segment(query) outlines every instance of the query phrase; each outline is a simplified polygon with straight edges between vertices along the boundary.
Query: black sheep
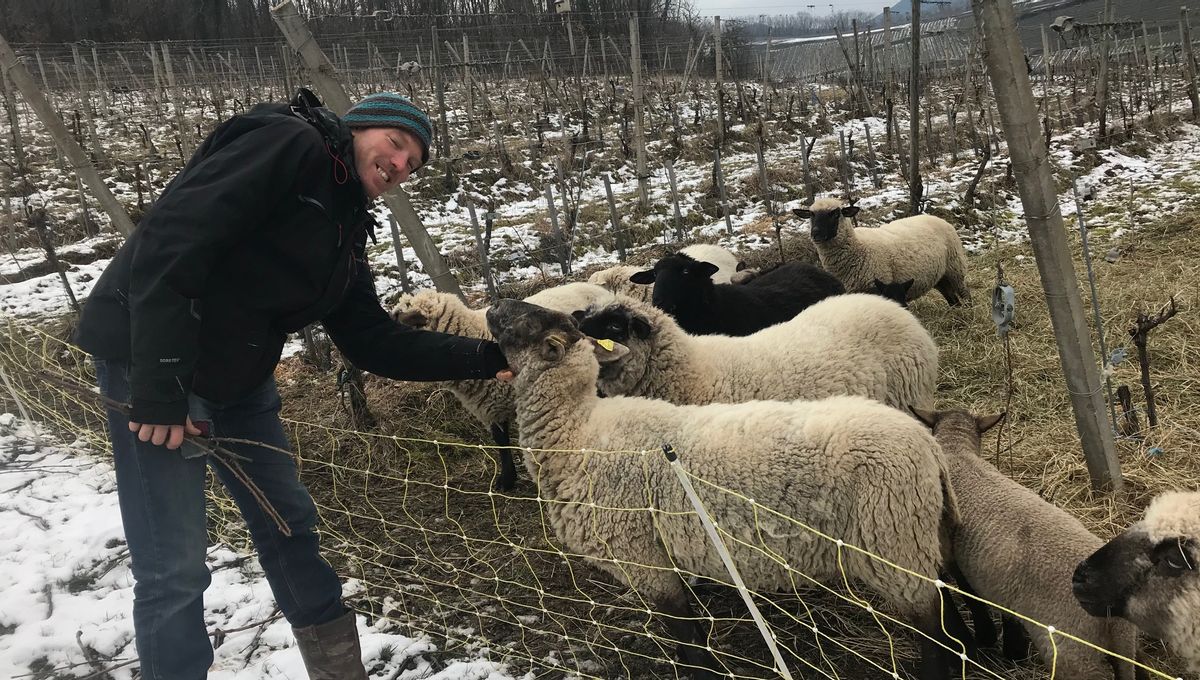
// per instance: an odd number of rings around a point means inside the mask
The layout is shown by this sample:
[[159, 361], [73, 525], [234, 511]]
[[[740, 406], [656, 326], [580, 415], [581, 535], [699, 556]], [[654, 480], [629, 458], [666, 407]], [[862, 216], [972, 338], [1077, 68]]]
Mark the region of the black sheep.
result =
[[654, 284], [652, 300], [654, 305], [675, 317], [681, 328], [692, 335], [715, 334], [745, 336], [767, 327], [789, 320], [805, 308], [827, 297], [846, 292], [840, 281], [820, 268], [800, 263], [787, 263], [763, 274], [743, 285], [714, 284], [710, 278], [717, 266], [677, 253], [660, 259], [652, 269], [634, 273], [629, 280], [639, 284]]

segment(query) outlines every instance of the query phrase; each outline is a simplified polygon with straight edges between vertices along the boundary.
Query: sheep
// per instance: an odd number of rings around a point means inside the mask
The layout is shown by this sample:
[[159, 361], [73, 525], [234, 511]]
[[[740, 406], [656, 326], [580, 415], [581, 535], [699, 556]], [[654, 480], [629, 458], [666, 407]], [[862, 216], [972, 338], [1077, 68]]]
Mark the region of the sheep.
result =
[[[762, 593], [793, 589], [799, 572], [825, 582], [857, 579], [879, 594], [905, 619], [934, 640], [962, 649], [942, 633], [937, 589], [932, 583], [943, 563], [955, 517], [955, 499], [936, 441], [914, 418], [866, 398], [843, 396], [812, 402], [761, 401], [732, 405], [680, 406], [638, 397], [598, 398], [595, 387], [600, 365], [621, 358], [624, 346], [587, 338], [567, 315], [514, 300], [502, 300], [487, 311], [488, 325], [513, 369], [521, 446], [526, 447], [525, 463], [547, 503], [542, 508], [565, 553], [578, 554], [635, 591], [662, 614], [694, 679], [715, 678], [720, 666], [707, 646], [706, 629], [695, 623], [680, 572], [722, 580], [728, 575], [659, 447], [670, 443], [689, 474], [708, 482], [696, 486], [706, 508], [723, 533], [736, 539], [725, 541], [747, 587]], [[922, 637], [922, 670], [946, 677], [948, 656], [945, 649]], [[918, 578], [819, 537], [796, 522], [890, 560], [926, 578]], [[948, 622], [951, 631], [963, 636], [962, 620]]]
[[[517, 473], [511, 450], [510, 424], [516, 415], [510, 386], [492, 379], [480, 380], [449, 381], [439, 384], [454, 395], [469, 413], [486, 427], [500, 452], [501, 471], [495, 485], [498, 490], [507, 491], [514, 487]], [[456, 295], [429, 290], [424, 290], [414, 294], [401, 296], [392, 311], [393, 318], [406, 325], [468, 337], [490, 339], [484, 311], [471, 309]], [[576, 282], [543, 290], [525, 299], [548, 308], [569, 312], [584, 309], [593, 304], [616, 300], [612, 292], [592, 284]]]
[[[595, 272], [589, 276], [588, 282], [605, 287], [615, 292], [650, 303], [652, 291], [651, 287], [632, 283], [630, 277], [643, 269], [639, 266], [618, 265], [613, 267]], [[709, 244], [695, 244], [684, 248], [680, 252], [696, 260], [716, 265], [717, 269], [712, 275], [713, 282], [719, 284], [730, 283], [735, 273], [743, 269], [743, 265], [732, 252], [722, 247]]]
[[[1003, 413], [979, 418], [964, 410], [932, 411], [913, 409], [914, 414], [930, 428], [942, 449], [958, 502], [960, 519], [953, 533], [954, 562], [968, 592], [1131, 659], [1136, 653], [1136, 629], [1126, 621], [1089, 615], [1071, 596], [1071, 574], [1080, 560], [1095, 551], [1103, 543], [1075, 518], [1004, 475], [980, 456], [981, 435], [1003, 419]], [[1019, 628], [1011, 618], [1005, 622], [1005, 655], [1023, 657], [1027, 648], [1022, 635], [1020, 647], [1013, 644], [1012, 635], [1023, 627], [1048, 666], [1053, 659], [1057, 677], [1063, 680], [1134, 679], [1134, 667], [1068, 638], [1056, 636], [1052, 643], [1046, 628], [1022, 621]], [[979, 646], [989, 646], [996, 638], [987, 606], [968, 597]]]
[[938, 371], [937, 345], [918, 320], [895, 303], [874, 295], [848, 294], [829, 298], [805, 310], [790, 322], [770, 327], [748, 337], [689, 336], [663, 311], [627, 298], [603, 307], [596, 306], [576, 315], [584, 334], [618, 341], [630, 350], [621, 361], [605, 364], [598, 385], [605, 395], [645, 396], [680, 404], [747, 401], [757, 399], [811, 399], [844, 394], [867, 396], [900, 409], [932, 406]]
[[1135, 625], [1144, 633], [1162, 640], [1170, 650], [1184, 661], [1190, 673], [1200, 674], [1200, 564], [1200, 492], [1163, 492], [1154, 498], [1142, 518], [1077, 565], [1073, 577], [1073, 593], [1082, 607], [1094, 616], [1119, 616]]
[[810, 207], [793, 209], [795, 216], [811, 220], [811, 237], [817, 248], [822, 266], [842, 281], [849, 292], [873, 292], [875, 279], [886, 282], [897, 282], [912, 278], [914, 282], [907, 294], [907, 300], [914, 300], [935, 287], [951, 305], [969, 302], [970, 294], [965, 279], [967, 269], [965, 251], [954, 227], [944, 220], [930, 215], [920, 215], [899, 219], [874, 229], [855, 229], [852, 219], [860, 209], [830, 197], [815, 200]]
[[843, 286], [835, 277], [816, 267], [799, 263], [788, 263], [760, 275], [743, 285], [715, 285], [710, 277], [716, 267], [679, 253], [660, 259], [652, 269], [639, 272], [629, 277], [634, 283], [654, 285], [652, 299], [654, 305], [672, 315], [686, 332], [696, 335], [713, 334], [744, 336], [790, 319], [807, 307], [827, 297], [845, 292]]

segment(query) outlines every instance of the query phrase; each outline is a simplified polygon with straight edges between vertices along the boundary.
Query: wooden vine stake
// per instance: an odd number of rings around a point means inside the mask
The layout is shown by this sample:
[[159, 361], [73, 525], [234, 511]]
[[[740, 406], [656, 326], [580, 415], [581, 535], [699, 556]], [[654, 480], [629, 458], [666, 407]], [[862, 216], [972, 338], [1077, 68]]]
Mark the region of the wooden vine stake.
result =
[[1150, 359], [1147, 347], [1148, 336], [1151, 330], [1164, 323], [1177, 314], [1178, 308], [1173, 295], [1168, 303], [1157, 314], [1150, 316], [1140, 309], [1134, 326], [1129, 329], [1129, 333], [1138, 351], [1141, 379], [1146, 401], [1146, 411], [1149, 428], [1157, 427], [1157, 418], [1153, 388], [1150, 378]]

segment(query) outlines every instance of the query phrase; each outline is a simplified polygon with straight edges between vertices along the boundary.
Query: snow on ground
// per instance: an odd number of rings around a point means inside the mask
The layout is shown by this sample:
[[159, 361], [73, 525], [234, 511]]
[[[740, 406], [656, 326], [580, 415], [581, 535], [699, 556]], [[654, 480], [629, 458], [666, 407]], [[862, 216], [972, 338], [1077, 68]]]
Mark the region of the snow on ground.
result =
[[[0, 415], [0, 597], [0, 678], [58, 669], [50, 677], [83, 677], [103, 667], [126, 664], [110, 672], [115, 680], [131, 679], [136, 656], [131, 615], [133, 582], [121, 527], [113, 469], [108, 458], [77, 443], [57, 441], [45, 431], [36, 431], [9, 413]], [[257, 562], [220, 545], [210, 548], [207, 561], [214, 577], [204, 600], [209, 631], [244, 629], [226, 634], [215, 651], [215, 662], [208, 676], [214, 680], [296, 680], [307, 677], [288, 624], [277, 613], [270, 591]], [[408, 637], [383, 620], [370, 627], [358, 616], [363, 656], [372, 678], [448, 680], [507, 680], [503, 665], [479, 657], [449, 662], [439, 653], [436, 667], [429, 657], [439, 650], [428, 639]], [[348, 596], [356, 590], [355, 582], [345, 585]], [[99, 660], [96, 668], [89, 663], [88, 656]]]

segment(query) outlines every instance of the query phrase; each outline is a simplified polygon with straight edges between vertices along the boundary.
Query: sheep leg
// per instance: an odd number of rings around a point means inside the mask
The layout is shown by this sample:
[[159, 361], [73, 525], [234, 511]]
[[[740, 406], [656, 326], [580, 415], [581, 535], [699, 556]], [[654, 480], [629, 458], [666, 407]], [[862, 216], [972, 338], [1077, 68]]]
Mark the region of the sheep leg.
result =
[[725, 676], [722, 666], [708, 648], [707, 633], [696, 619], [681, 581], [677, 592], [655, 603], [655, 607], [669, 632], [677, 642], [676, 655], [693, 680], [715, 680]]
[[515, 486], [517, 475], [512, 449], [508, 423], [493, 423], [490, 427], [490, 432], [493, 440], [499, 450], [501, 468], [499, 477], [495, 483], [495, 489], [499, 491], [509, 491]]
[[945, 275], [934, 285], [935, 289], [944, 297], [949, 305], [953, 306], [957, 306], [964, 302], [969, 301], [969, 294], [964, 283], [956, 279], [952, 279], [949, 275]]
[[950, 637], [950, 645], [952, 649], [958, 649], [960, 642], [967, 655], [973, 658], [977, 658], [979, 649], [976, 639], [966, 624], [959, 611], [952, 593], [948, 590], [942, 589], [940, 593], [943, 600], [944, 626]]
[[1030, 639], [1021, 621], [1007, 614], [1002, 614], [1001, 619], [1003, 640], [1002, 651], [1004, 657], [1010, 660], [1018, 661], [1029, 657], [1029, 651]]
[[950, 650], [958, 646], [943, 631], [939, 604], [935, 599], [932, 605], [926, 608], [925, 612], [914, 620], [915, 626], [923, 635], [919, 636], [920, 659], [918, 676], [922, 680], [949, 680], [951, 663], [956, 660]]
[[949, 565], [950, 575], [961, 590], [972, 597], [963, 598], [971, 616], [975, 632], [973, 637], [978, 648], [989, 648], [994, 646], [998, 640], [997, 630], [989, 607], [978, 599], [978, 594], [971, 585], [957, 565]]

